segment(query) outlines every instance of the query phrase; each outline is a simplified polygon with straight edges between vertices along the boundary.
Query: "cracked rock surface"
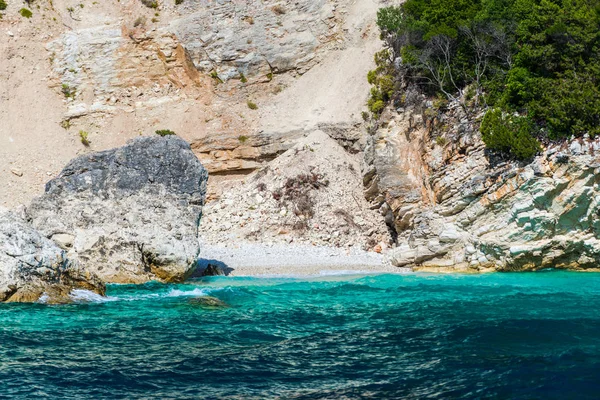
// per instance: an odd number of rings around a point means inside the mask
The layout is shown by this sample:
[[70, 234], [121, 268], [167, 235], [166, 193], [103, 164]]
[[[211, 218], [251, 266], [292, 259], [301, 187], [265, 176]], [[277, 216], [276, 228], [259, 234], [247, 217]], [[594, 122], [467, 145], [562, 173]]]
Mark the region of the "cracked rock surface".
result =
[[67, 258], [66, 253], [50, 240], [44, 237], [17, 215], [4, 209], [0, 209], [0, 302], [33, 302], [41, 300], [48, 303], [62, 303], [70, 301], [69, 296], [72, 289], [79, 289], [90, 290], [102, 295], [106, 292], [104, 285], [94, 274], [85, 271]]
[[176, 136], [138, 138], [119, 148], [81, 156], [71, 161], [58, 176], [47, 184], [45, 194], [32, 202], [26, 212], [33, 226], [64, 249], [70, 259], [76, 261], [84, 269], [98, 275], [105, 283], [140, 283], [152, 280], [168, 281], [181, 281], [188, 277], [194, 267], [199, 252], [198, 227], [206, 193], [207, 173], [186, 142]]

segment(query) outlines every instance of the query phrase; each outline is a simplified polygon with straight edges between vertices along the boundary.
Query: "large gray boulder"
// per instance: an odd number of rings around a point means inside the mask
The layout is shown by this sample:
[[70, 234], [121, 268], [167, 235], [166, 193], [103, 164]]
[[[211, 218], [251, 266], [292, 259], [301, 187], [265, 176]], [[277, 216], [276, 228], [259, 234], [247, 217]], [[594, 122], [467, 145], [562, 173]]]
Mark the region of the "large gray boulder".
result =
[[186, 279], [193, 271], [199, 251], [198, 228], [205, 199], [207, 173], [186, 142], [176, 136], [162, 137], [137, 138], [121, 148], [81, 156], [71, 161], [58, 176], [47, 184], [45, 194], [32, 202], [27, 212], [33, 226], [68, 252], [68, 257], [76, 261], [86, 270], [97, 274], [103, 281], [113, 283], [142, 283], [150, 280], [179, 281]]
[[64, 251], [51, 241], [40, 234], [20, 218], [5, 209], [0, 209], [0, 302], [34, 302], [42, 299], [50, 303], [60, 303], [69, 301], [69, 295], [72, 289], [81, 289], [90, 290], [102, 295], [106, 292], [104, 285], [97, 277], [68, 260]]

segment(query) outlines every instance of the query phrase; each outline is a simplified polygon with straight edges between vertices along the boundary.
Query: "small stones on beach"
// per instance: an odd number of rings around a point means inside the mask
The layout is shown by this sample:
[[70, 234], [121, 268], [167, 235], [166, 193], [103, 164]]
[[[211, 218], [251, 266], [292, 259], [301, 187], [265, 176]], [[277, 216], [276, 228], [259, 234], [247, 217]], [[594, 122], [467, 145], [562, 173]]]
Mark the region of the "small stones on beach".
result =
[[21, 170], [14, 168], [13, 168], [10, 170], [12, 174], [16, 176], [21, 177], [23, 176], [23, 172]]

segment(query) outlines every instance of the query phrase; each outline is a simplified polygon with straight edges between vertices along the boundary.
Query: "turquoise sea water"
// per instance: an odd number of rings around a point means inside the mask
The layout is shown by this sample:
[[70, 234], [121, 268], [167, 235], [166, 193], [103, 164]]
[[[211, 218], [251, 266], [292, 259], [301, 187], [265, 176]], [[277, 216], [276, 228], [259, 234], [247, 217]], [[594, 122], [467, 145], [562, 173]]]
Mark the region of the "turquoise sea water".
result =
[[[579, 399], [600, 397], [600, 274], [547, 272], [534, 274], [332, 276], [315, 279], [213, 278], [176, 285], [111, 286], [107, 302], [80, 293], [80, 304], [57, 306], [12, 304], [0, 306], [0, 397], [29, 399], [42, 397], [66, 399], [85, 398], [228, 398], [339, 399], [368, 398], [447, 399], [456, 398]], [[189, 302], [190, 298], [205, 295], [215, 296], [232, 306], [226, 309], [205, 309]]]

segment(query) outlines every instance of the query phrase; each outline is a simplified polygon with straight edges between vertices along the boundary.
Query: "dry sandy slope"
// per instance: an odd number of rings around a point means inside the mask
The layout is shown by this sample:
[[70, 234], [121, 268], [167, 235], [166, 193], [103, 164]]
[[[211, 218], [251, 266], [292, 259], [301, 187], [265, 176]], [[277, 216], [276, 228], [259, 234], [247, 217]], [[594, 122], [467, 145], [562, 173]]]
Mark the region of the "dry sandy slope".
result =
[[[10, 0], [0, 24], [0, 205], [11, 208], [29, 202], [33, 197], [42, 193], [46, 182], [59, 173], [69, 160], [83, 153], [111, 148], [123, 145], [130, 139], [141, 134], [152, 134], [154, 130], [167, 127], [176, 131], [189, 140], [198, 135], [206, 118], [202, 99], [196, 100], [179, 101], [149, 110], [139, 109], [131, 113], [100, 114], [71, 120], [71, 126], [68, 130], [61, 126], [68, 108], [68, 100], [61, 92], [61, 85], [51, 67], [52, 54], [47, 49], [47, 44], [57, 39], [66, 32], [109, 24], [127, 24], [143, 12], [151, 15], [155, 11], [145, 8], [138, 0], [105, 0], [101, 2], [64, 0], [34, 3], [32, 19], [25, 19], [17, 13], [22, 3]], [[82, 145], [79, 135], [80, 129], [88, 132], [91, 144], [89, 148]], [[68, 8], [73, 8], [74, 12], [68, 13]]]
[[368, 71], [374, 67], [373, 55], [381, 46], [375, 21], [376, 13], [381, 5], [378, 0], [358, 0], [349, 6], [344, 28], [345, 36], [345, 49], [331, 51], [319, 64], [297, 79], [283, 91], [271, 100], [261, 111], [257, 129], [267, 132], [281, 132], [301, 130], [309, 132], [320, 124], [351, 124], [360, 122], [369, 90], [369, 86], [366, 77]]

